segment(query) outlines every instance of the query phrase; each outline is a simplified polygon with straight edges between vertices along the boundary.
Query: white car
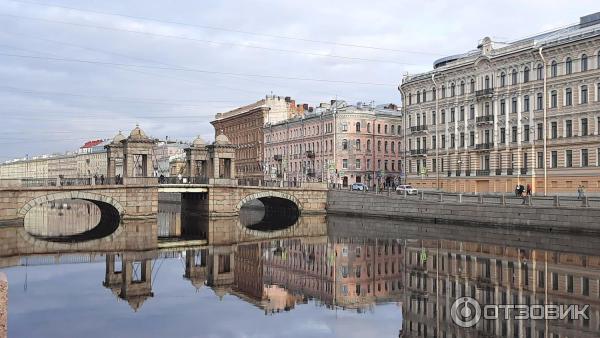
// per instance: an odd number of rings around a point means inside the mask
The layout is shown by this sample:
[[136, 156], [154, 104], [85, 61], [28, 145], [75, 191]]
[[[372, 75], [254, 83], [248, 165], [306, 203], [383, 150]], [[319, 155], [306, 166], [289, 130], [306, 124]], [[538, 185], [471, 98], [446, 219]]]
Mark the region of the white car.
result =
[[354, 183], [353, 185], [352, 183], [351, 190], [354, 191], [368, 191], [368, 187], [365, 184], [361, 183]]
[[399, 185], [396, 189], [397, 193], [402, 194], [412, 195], [416, 195], [418, 194], [418, 190], [414, 188], [410, 185]]

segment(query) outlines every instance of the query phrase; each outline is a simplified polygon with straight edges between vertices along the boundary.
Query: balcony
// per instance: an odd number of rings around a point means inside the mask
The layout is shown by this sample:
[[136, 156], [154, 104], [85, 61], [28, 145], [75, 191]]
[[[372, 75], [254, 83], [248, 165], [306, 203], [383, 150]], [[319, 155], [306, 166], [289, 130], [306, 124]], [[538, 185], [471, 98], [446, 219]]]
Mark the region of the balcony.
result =
[[490, 142], [485, 142], [487, 143], [476, 144], [476, 150], [489, 150], [493, 148], [494, 144]]
[[306, 151], [306, 154], [307, 158], [315, 158], [315, 154], [314, 151], [310, 150]]
[[282, 161], [282, 155], [274, 155], [274, 161]]
[[489, 176], [490, 174], [490, 170], [477, 170], [476, 173], [477, 176]]
[[483, 116], [479, 116], [476, 118], [476, 122], [479, 123], [492, 123], [494, 120], [494, 116], [492, 115], [485, 115]]
[[460, 169], [455, 171], [455, 176], [457, 177], [461, 176], [461, 170]]
[[512, 176], [513, 174], [514, 169], [510, 168], [507, 169], [507, 174], [508, 176]]
[[471, 176], [471, 170], [465, 170], [465, 176]]
[[489, 98], [490, 97], [494, 94], [494, 89], [492, 88], [488, 88], [481, 90], [477, 90], [475, 94], [477, 99]]
[[427, 155], [427, 149], [413, 149], [411, 150], [410, 151], [411, 155], [419, 155], [423, 156]]
[[452, 173], [452, 171], [447, 171], [447, 176], [450, 177], [451, 177]]
[[521, 168], [520, 170], [520, 174], [522, 175], [526, 175], [528, 171], [528, 168]]
[[419, 125], [415, 126], [411, 126], [410, 129], [411, 133], [423, 132], [428, 130], [428, 129], [427, 125]]
[[495, 175], [497, 176], [501, 176], [502, 174], [502, 169], [496, 169], [495, 171]]

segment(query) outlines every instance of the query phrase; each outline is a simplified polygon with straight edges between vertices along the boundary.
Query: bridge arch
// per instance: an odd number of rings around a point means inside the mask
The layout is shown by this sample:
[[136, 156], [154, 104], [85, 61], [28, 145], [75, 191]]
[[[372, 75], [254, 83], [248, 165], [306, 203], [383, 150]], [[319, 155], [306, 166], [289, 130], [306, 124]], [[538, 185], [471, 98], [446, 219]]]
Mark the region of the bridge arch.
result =
[[254, 193], [246, 196], [240, 200], [236, 207], [236, 211], [240, 212], [239, 211], [243, 205], [244, 205], [248, 202], [256, 199], [259, 200], [265, 204], [265, 208], [270, 202], [274, 202], [277, 200], [286, 200], [293, 203], [297, 207], [300, 213], [303, 209], [302, 203], [294, 196], [290, 194], [284, 192], [276, 191], [263, 191], [261, 192]]
[[122, 205], [118, 201], [111, 197], [94, 193], [72, 191], [55, 193], [36, 197], [19, 209], [18, 215], [24, 219], [30, 210], [36, 206], [55, 201], [68, 200], [82, 200], [90, 202], [97, 206], [100, 211], [100, 222], [93, 228], [81, 233], [56, 237], [48, 237], [31, 234], [26, 231], [28, 236], [33, 237], [39, 240], [44, 240], [54, 242], [80, 242], [112, 237], [120, 233], [122, 217], [125, 211]]

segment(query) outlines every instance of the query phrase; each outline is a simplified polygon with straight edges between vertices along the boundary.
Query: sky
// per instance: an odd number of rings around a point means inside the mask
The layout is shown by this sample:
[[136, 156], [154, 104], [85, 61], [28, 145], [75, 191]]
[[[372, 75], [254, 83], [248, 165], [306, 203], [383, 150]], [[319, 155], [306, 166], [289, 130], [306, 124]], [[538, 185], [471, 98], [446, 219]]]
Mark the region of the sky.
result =
[[557, 1], [484, 1], [462, 2], [437, 0], [415, 1], [371, 0], [237, 1], [49, 0], [0, 0], [0, 161], [77, 149], [87, 140], [112, 138], [121, 129], [126, 135], [138, 124], [151, 137], [190, 141], [199, 135], [209, 141], [215, 138], [210, 122], [215, 114], [259, 100], [268, 94], [290, 96], [298, 102], [313, 105], [336, 98], [350, 102], [401, 103], [397, 87], [404, 74], [428, 71], [437, 58], [475, 49], [478, 41], [487, 35], [496, 41], [511, 41], [550, 29], [577, 23], [580, 16], [599, 11], [597, 1], [572, 1], [569, 6]]

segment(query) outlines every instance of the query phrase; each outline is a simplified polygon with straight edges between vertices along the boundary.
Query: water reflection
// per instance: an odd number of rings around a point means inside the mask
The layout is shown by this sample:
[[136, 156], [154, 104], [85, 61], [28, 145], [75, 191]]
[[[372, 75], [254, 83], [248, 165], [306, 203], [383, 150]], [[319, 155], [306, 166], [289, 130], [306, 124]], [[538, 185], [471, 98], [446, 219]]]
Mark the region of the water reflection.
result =
[[26, 214], [24, 222], [26, 231], [35, 236], [49, 237], [68, 236], [83, 233], [92, 229], [97, 226], [101, 218], [101, 211], [96, 205], [88, 201], [82, 200], [57, 200], [35, 206]]
[[[6, 269], [10, 282], [11, 316], [9, 325], [15, 336], [37, 336], [32, 330], [46, 328], [43, 337], [65, 336], [64, 332], [50, 327], [67, 313], [76, 317], [86, 313], [103, 323], [103, 336], [195, 336], [200, 332], [225, 337], [241, 332], [250, 332], [257, 336], [327, 336], [476, 337], [597, 337], [600, 330], [600, 254], [593, 244], [597, 240], [561, 234], [540, 242], [540, 234], [469, 229], [448, 225], [438, 225], [329, 217], [327, 221], [328, 235], [316, 234], [266, 240], [259, 238], [212, 240], [206, 245], [177, 250], [60, 255], [0, 258], [0, 266], [21, 265]], [[589, 304], [588, 319], [571, 320], [527, 321], [508, 319], [482, 320], [474, 328], [464, 329], [454, 324], [451, 318], [451, 308], [454, 301], [463, 296], [472, 297], [483, 304]], [[45, 320], [31, 325], [33, 312]], [[132, 313], [136, 321], [121, 321]], [[39, 314], [50, 303], [53, 310]], [[152, 325], [160, 317], [161, 328]], [[115, 299], [126, 308], [116, 306]]]

